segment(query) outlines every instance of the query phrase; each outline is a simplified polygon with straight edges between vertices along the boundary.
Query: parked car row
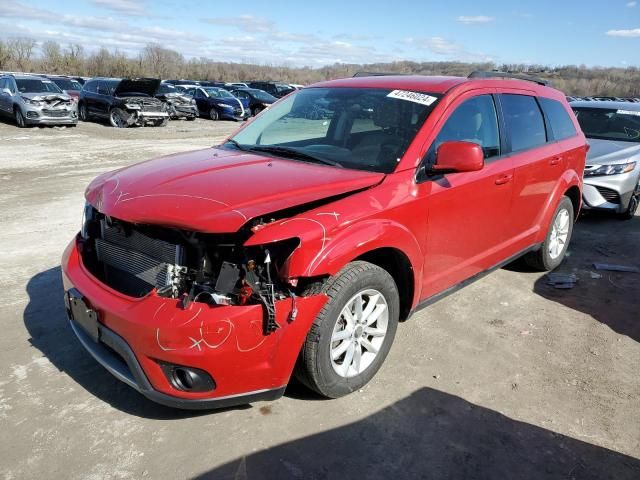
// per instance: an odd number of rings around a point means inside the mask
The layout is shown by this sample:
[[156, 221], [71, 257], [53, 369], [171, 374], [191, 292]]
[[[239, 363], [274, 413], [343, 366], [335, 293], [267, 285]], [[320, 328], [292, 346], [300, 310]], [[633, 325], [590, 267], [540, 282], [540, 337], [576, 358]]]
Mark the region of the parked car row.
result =
[[[20, 128], [35, 125], [76, 125], [78, 120], [87, 121], [95, 120], [104, 121], [117, 128], [136, 126], [165, 126], [170, 119], [193, 120], [199, 116], [216, 120], [230, 120], [241, 121], [258, 114], [282, 97], [300, 88], [276, 82], [242, 82], [228, 83], [208, 81], [176, 80], [162, 80], [150, 78], [129, 79], [113, 78], [88, 78], [54, 75], [9, 73], [0, 76], [0, 113], [12, 118]], [[258, 86], [272, 91], [273, 95], [262, 89]]]
[[622, 97], [600, 96], [577, 97], [575, 96], [567, 96], [567, 101], [571, 103], [577, 101], [612, 101], [623, 102], [640, 103], [640, 97]]

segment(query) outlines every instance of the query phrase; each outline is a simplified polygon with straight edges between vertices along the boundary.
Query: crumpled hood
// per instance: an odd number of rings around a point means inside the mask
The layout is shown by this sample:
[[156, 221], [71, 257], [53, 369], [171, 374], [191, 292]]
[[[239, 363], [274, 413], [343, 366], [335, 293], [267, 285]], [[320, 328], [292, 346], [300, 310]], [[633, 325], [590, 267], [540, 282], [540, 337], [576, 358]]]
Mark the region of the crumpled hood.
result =
[[85, 193], [86, 199], [102, 213], [128, 222], [169, 226], [195, 231], [218, 233], [235, 232], [250, 219], [278, 211], [373, 186], [384, 178], [384, 174], [331, 167], [218, 148], [203, 150], [173, 155], [141, 163], [99, 176], [88, 187]]
[[587, 157], [587, 164], [590, 165], [596, 164], [600, 165], [624, 163], [630, 160], [635, 156], [640, 155], [640, 143], [634, 142], [617, 141], [596, 139], [587, 139], [590, 147]]
[[71, 101], [71, 96], [64, 93], [20, 93], [20, 96], [28, 98], [32, 100], [39, 101], [45, 101], [49, 102], [56, 101], [63, 101], [67, 102]]

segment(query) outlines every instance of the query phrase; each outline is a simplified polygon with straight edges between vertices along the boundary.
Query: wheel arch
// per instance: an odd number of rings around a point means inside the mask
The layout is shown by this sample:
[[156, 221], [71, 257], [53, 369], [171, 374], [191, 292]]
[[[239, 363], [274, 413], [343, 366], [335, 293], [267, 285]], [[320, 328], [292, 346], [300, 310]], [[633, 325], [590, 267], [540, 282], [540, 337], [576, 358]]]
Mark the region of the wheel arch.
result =
[[414, 270], [409, 259], [406, 254], [397, 248], [393, 247], [380, 247], [365, 253], [354, 259], [368, 262], [378, 266], [388, 272], [393, 278], [397, 286], [400, 299], [400, 321], [405, 321], [409, 316], [412, 309], [415, 292], [415, 285]]

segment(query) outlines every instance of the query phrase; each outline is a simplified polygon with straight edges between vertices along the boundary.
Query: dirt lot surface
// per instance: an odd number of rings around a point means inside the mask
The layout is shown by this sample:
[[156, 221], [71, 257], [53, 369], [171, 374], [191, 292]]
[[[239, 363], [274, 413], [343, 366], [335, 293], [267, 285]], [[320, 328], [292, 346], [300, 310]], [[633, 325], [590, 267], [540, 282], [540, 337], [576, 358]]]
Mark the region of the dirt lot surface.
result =
[[598, 216], [581, 219], [562, 272], [575, 272], [580, 280], [572, 290], [559, 290], [547, 285], [545, 276], [515, 268], [502, 269], [415, 315], [400, 327], [389, 358], [372, 383], [349, 397], [331, 401], [321, 400], [295, 386], [279, 401], [216, 412], [179, 412], [152, 404], [108, 373], [83, 351], [68, 326], [63, 308], [59, 261], [63, 248], [79, 228], [85, 186], [96, 174], [156, 156], [210, 146], [234, 129], [235, 123], [202, 121], [171, 123], [167, 128], [118, 130], [99, 124], [80, 124], [76, 129], [22, 129], [0, 122], [0, 322], [0, 476], [6, 479], [40, 478], [89, 479], [141, 478], [318, 479], [369, 478], [640, 479], [640, 274], [604, 272], [593, 276], [592, 261], [640, 266], [640, 218], [625, 222]]

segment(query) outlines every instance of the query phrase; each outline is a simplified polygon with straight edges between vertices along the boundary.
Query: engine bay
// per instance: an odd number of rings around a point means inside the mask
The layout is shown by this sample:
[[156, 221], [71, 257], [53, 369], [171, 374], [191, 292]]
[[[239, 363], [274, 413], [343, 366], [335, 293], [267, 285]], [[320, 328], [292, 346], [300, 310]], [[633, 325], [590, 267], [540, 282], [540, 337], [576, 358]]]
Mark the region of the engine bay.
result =
[[110, 287], [129, 296], [142, 297], [154, 290], [160, 296], [177, 300], [180, 308], [187, 309], [195, 302], [207, 304], [213, 307], [217, 305], [262, 305], [264, 312], [264, 333], [268, 334], [278, 328], [275, 318], [275, 302], [290, 297], [294, 305], [291, 321], [296, 317], [295, 301], [298, 289], [284, 280], [283, 271], [287, 259], [299, 244], [298, 238], [256, 247], [245, 247], [244, 243], [252, 234], [251, 228], [264, 222], [261, 218], [234, 234], [210, 234], [146, 225], [133, 224], [103, 215], [91, 206], [86, 206], [81, 236], [83, 261], [92, 274]]

